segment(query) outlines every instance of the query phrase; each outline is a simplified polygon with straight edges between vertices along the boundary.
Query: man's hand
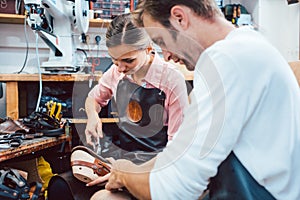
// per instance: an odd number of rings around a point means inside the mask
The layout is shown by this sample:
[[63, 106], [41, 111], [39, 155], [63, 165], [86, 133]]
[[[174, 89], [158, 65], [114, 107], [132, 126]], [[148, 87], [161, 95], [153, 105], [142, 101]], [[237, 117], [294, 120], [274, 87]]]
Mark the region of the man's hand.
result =
[[98, 178], [86, 184], [86, 186], [92, 186], [100, 184], [105, 182], [108, 181], [109, 177], [110, 177], [110, 173], [106, 174], [105, 176], [101, 176]]
[[124, 187], [124, 185], [121, 180], [122, 174], [123, 173], [134, 173], [133, 168], [136, 165], [131, 162], [131, 161], [123, 159], [117, 160], [112, 159], [114, 158], [107, 158], [107, 159], [111, 164], [111, 173], [107, 174], [96, 179], [87, 184], [86, 186], [91, 186], [95, 185], [108, 181], [108, 182], [106, 185], [106, 189], [109, 190], [115, 190]]
[[108, 158], [108, 159], [112, 165], [111, 172], [108, 182], [105, 187], [108, 190], [112, 190], [119, 189], [125, 186], [123, 182], [124, 180], [121, 176], [125, 173], [134, 173], [133, 168], [134, 170], [135, 165], [131, 161], [123, 159], [117, 160], [112, 159], [114, 158]]
[[149, 181], [149, 176], [150, 172], [154, 165], [155, 159], [151, 159], [151, 160], [141, 165], [137, 165], [128, 160], [123, 159], [115, 160], [110, 158], [109, 160], [112, 165], [111, 172], [109, 177], [108, 182], [105, 187], [108, 190], [112, 191], [122, 189], [125, 187], [130, 193], [139, 199], [151, 199]]
[[[86, 186], [92, 186], [97, 185], [102, 183], [107, 182], [111, 174], [112, 173], [109, 173], [104, 176], [100, 176], [96, 179], [86, 184]], [[115, 161], [113, 158], [108, 158], [106, 159], [110, 162], [106, 164], [110, 166], [111, 169], [112, 167], [111, 163]]]

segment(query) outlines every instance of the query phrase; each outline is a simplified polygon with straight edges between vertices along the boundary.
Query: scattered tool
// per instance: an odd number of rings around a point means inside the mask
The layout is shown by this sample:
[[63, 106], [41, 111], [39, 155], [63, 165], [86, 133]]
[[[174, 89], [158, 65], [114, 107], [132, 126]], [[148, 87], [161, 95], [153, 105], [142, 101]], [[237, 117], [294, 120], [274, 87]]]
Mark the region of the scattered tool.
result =
[[56, 102], [53, 102], [51, 106], [50, 112], [49, 116], [52, 117], [54, 117], [54, 113], [56, 108]]
[[57, 108], [55, 112], [56, 114], [55, 113], [55, 118], [60, 121], [61, 117], [62, 104], [61, 103], [57, 103], [56, 105], [56, 109]]
[[35, 134], [26, 134], [19, 132], [15, 132], [10, 134], [0, 135], [0, 144], [8, 144], [8, 147], [17, 147], [21, 145], [23, 141], [24, 140], [28, 139], [32, 139], [35, 138]]
[[52, 118], [54, 118], [58, 120], [59, 122], [62, 116], [62, 112], [61, 114], [62, 108], [62, 103], [53, 101], [54, 100], [51, 100], [46, 103], [47, 111], [48, 115]]
[[97, 155], [101, 155], [101, 146], [100, 139], [101, 138], [97, 137], [94, 142], [94, 147], [93, 145], [94, 151], [94, 153], [95, 151]]

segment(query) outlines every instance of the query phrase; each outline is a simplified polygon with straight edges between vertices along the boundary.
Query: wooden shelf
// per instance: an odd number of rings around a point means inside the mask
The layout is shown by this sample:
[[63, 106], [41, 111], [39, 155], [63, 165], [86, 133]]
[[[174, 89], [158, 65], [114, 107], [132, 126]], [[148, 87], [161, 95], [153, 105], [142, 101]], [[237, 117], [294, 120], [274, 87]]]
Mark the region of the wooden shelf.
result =
[[111, 21], [112, 20], [104, 19], [90, 19], [89, 21], [89, 25], [90, 27], [101, 28], [108, 27]]
[[[0, 23], [15, 24], [24, 24], [24, 15], [10, 14], [0, 13]], [[110, 21], [111, 20], [97, 19], [91, 19], [89, 25], [91, 27], [101, 28], [102, 27], [107, 27], [109, 25]]]
[[[70, 118], [69, 118], [68, 119], [64, 119], [62, 120], [67, 120], [71, 123], [78, 124], [83, 124], [87, 123], [87, 119]], [[101, 118], [101, 122], [104, 123], [118, 123], [119, 121], [119, 119], [117, 118]]]
[[[0, 78], [0, 82], [6, 82], [6, 116], [7, 116], [13, 119], [18, 119], [19, 117], [19, 93], [18, 89], [20, 84], [25, 81], [39, 81], [39, 75], [37, 74], [1, 74]], [[67, 82], [85, 81], [89, 81], [91, 77], [89, 74], [42, 74], [42, 81]], [[100, 79], [101, 78], [101, 74], [96, 74], [93, 78], [94, 82]]]
[[0, 23], [16, 24], [23, 24], [24, 22], [24, 15], [10, 14], [8, 14], [0, 13]]
[[[18, 119], [19, 117], [19, 94], [18, 87], [19, 89], [19, 84], [22, 84], [22, 82], [39, 81], [39, 75], [37, 74], [1, 74], [0, 78], [0, 82], [5, 82], [6, 84], [6, 103], [7, 101], [6, 108], [6, 115], [11, 118], [14, 119]], [[85, 81], [89, 81], [92, 77], [88, 74], [42, 74], [42, 81], [55, 82], [68, 82]], [[188, 80], [193, 80], [193, 73], [187, 71], [182, 68], [180, 68], [180, 69], [185, 76], [187, 81]], [[98, 81], [101, 78], [102, 74], [95, 74], [93, 78], [94, 81]], [[105, 123], [111, 123], [115, 122], [116, 119], [103, 119], [104, 124]]]
[[[91, 77], [89, 74], [42, 74], [42, 81], [88, 81]], [[13, 82], [34, 81], [39, 81], [39, 75], [37, 74], [1, 74], [0, 78], [0, 82]], [[99, 80], [101, 78], [102, 74], [98, 74], [94, 75], [95, 80]]]
[[[87, 81], [92, 77], [88, 74], [42, 74], [42, 80], [45, 81]], [[35, 81], [39, 81], [39, 75], [37, 74], [1, 74], [0, 78], [0, 82], [12, 82]], [[185, 77], [186, 80], [193, 80], [193, 72], [187, 70], [182, 66], [178, 66], [180, 71], [182, 72]], [[99, 80], [101, 78], [102, 74], [95, 74], [94, 77], [95, 80]]]

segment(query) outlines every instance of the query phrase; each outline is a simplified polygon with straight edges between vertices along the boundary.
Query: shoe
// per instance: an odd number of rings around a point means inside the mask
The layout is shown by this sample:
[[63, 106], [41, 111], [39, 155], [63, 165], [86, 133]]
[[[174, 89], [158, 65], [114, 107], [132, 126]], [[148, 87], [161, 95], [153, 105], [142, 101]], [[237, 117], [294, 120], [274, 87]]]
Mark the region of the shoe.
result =
[[83, 182], [88, 183], [96, 179], [100, 176], [103, 176], [109, 173], [111, 168], [110, 169], [109, 161], [98, 155], [95, 152], [88, 148], [84, 146], [77, 146], [72, 149], [71, 158], [71, 162], [72, 172], [75, 177], [79, 180]]
[[12, 119], [8, 117], [6, 118], [0, 118], [0, 134], [11, 134], [17, 132], [21, 132], [25, 134], [27, 133], [29, 134], [33, 134], [35, 133], [34, 129], [28, 127], [24, 125], [21, 121], [17, 120], [12, 120]]

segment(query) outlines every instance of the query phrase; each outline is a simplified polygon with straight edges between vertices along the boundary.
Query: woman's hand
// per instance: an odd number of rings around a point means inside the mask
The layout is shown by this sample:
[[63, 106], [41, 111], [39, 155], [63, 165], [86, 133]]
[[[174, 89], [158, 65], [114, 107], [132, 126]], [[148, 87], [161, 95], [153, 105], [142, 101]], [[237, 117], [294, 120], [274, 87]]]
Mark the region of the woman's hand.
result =
[[97, 114], [92, 117], [89, 117], [87, 123], [85, 131], [86, 141], [88, 145], [94, 146], [96, 140], [97, 142], [98, 140], [98, 138], [103, 138], [102, 127], [102, 123], [98, 115], [99, 114]]

